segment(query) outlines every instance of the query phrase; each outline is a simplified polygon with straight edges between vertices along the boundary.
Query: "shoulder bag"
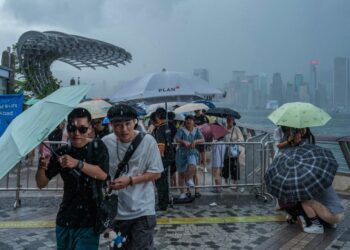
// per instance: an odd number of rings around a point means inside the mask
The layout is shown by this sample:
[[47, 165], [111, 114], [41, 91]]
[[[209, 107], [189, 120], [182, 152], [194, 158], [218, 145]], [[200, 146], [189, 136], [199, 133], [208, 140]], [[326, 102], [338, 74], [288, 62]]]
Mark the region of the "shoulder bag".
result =
[[[107, 228], [111, 228], [113, 221], [117, 214], [118, 208], [118, 197], [116, 194], [112, 194], [108, 186], [111, 180], [110, 176], [108, 174], [107, 181], [104, 182], [94, 181], [94, 191], [97, 203], [97, 211], [96, 222], [94, 227], [94, 231], [99, 234], [103, 233]], [[122, 160], [118, 165], [116, 173], [113, 179], [118, 178], [121, 174], [127, 170], [127, 164], [130, 159], [145, 135], [144, 133], [140, 132], [134, 139], [128, 148]]]

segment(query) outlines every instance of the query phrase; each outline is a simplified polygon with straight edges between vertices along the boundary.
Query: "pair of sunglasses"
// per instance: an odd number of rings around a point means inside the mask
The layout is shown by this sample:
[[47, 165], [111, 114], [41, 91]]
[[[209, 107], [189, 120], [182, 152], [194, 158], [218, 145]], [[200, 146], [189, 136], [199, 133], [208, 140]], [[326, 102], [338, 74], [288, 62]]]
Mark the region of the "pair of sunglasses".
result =
[[75, 133], [77, 129], [78, 130], [80, 134], [84, 134], [88, 131], [89, 127], [86, 127], [82, 126], [78, 127], [72, 124], [68, 124], [67, 127], [67, 131], [73, 133], [74, 131]]

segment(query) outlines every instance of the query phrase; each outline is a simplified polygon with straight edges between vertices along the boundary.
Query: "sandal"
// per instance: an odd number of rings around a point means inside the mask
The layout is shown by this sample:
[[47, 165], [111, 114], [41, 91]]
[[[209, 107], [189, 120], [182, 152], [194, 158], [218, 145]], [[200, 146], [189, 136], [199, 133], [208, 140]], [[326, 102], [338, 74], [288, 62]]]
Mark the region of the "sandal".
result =
[[195, 194], [195, 198], [200, 198], [202, 196], [201, 193], [197, 192]]

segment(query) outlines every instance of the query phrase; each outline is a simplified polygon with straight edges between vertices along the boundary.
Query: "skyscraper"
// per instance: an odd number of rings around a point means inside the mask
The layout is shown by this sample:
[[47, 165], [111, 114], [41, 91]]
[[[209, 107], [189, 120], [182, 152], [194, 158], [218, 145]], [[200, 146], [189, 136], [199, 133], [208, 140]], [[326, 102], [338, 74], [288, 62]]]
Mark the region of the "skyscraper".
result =
[[316, 103], [316, 99], [318, 88], [318, 82], [317, 67], [319, 64], [320, 63], [316, 60], [312, 60], [309, 62], [310, 66], [310, 80], [308, 88], [308, 91], [311, 98], [311, 102], [317, 105], [319, 105]]
[[270, 90], [270, 100], [276, 100], [278, 101], [278, 105], [282, 105], [283, 101], [283, 90], [281, 74], [277, 72], [278, 73], [274, 73], [273, 76], [272, 82]]
[[208, 82], [209, 80], [209, 74], [208, 70], [203, 68], [198, 68], [200, 69], [194, 69], [194, 70], [193, 74], [198, 77]]
[[334, 107], [339, 108], [345, 109], [346, 107], [350, 107], [350, 88], [349, 83], [350, 85], [349, 78], [349, 58], [343, 57], [336, 57], [334, 60], [333, 84], [333, 97]]

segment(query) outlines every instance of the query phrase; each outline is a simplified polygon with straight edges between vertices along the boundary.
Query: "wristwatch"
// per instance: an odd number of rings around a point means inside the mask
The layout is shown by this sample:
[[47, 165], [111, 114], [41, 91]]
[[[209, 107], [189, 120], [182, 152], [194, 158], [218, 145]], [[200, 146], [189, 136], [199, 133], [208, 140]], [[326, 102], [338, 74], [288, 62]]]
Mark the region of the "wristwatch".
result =
[[82, 170], [84, 166], [84, 161], [80, 160], [79, 161], [76, 168], [79, 170]]

